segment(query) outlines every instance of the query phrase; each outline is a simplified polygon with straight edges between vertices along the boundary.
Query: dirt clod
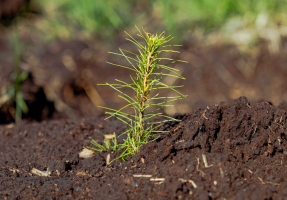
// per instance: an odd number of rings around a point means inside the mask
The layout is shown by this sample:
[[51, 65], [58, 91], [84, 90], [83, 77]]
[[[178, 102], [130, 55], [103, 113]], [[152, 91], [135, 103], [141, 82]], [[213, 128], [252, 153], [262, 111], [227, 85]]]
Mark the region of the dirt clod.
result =
[[[12, 199], [34, 198], [39, 199], [49, 198], [90, 199], [221, 199], [284, 199], [287, 194], [286, 185], [287, 142], [286, 107], [283, 103], [277, 108], [268, 102], [261, 101], [251, 106], [246, 97], [240, 97], [230, 104], [224, 102], [206, 109], [199, 109], [192, 114], [183, 115], [180, 123], [175, 123], [164, 124], [161, 128], [169, 131], [169, 133], [161, 134], [160, 138], [143, 146], [138, 154], [128, 161], [117, 160], [108, 165], [109, 161], [117, 157], [120, 153], [103, 152], [89, 158], [78, 158], [83, 146], [90, 145], [91, 138], [100, 143], [105, 139], [102, 135], [115, 133], [119, 135], [125, 128], [121, 123], [113, 119], [105, 121], [101, 118], [96, 119], [51, 121], [44, 124], [40, 123], [21, 124], [12, 126], [0, 126], [0, 196]], [[38, 176], [30, 172], [34, 168], [42, 172], [51, 171], [50, 177]], [[103, 124], [102, 132], [95, 131], [96, 124]]]

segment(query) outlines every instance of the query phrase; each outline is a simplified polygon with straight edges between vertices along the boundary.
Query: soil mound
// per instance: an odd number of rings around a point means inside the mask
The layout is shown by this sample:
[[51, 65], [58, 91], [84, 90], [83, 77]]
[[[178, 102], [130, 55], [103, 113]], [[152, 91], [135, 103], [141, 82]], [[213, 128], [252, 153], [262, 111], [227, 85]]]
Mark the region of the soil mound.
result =
[[[180, 115], [176, 117], [183, 121], [164, 124], [161, 128], [170, 132], [161, 135], [157, 140], [143, 146], [139, 153], [125, 162], [118, 160], [107, 166], [108, 157], [115, 158], [119, 154], [110, 152], [98, 153], [92, 158], [79, 158], [79, 153], [83, 146], [89, 145], [92, 138], [99, 142], [103, 140], [101, 133], [106, 134], [116, 133], [120, 134], [125, 128], [121, 123], [115, 120], [103, 121], [103, 119], [67, 120], [4, 126], [0, 126], [0, 153], [0, 196], [9, 199], [25, 199], [29, 198], [44, 199], [188, 199], [285, 199], [287, 195], [286, 168], [287, 157], [286, 102], [276, 108], [270, 103], [262, 100], [252, 106], [245, 97], [240, 97], [231, 104], [223, 103], [198, 110], [192, 114]], [[50, 175], [46, 177], [37, 176], [33, 173], [33, 167]]]

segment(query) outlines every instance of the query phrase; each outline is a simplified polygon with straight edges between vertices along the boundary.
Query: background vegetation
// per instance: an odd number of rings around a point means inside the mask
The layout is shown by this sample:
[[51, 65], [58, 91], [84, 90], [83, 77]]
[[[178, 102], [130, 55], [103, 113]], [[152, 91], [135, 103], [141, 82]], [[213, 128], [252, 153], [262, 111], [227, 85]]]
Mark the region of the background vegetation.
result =
[[71, 0], [35, 0], [34, 3], [40, 10], [43, 15], [42, 20], [36, 24], [38, 29], [45, 33], [46, 39], [51, 39], [56, 37], [65, 38], [89, 38], [97, 36], [109, 40], [127, 29], [135, 27], [134, 25], [151, 27], [156, 33], [164, 30], [178, 38], [183, 39], [192, 33], [194, 33], [200, 36], [212, 33], [215, 31], [220, 31], [226, 40], [231, 40], [235, 33], [238, 38], [238, 31], [242, 32], [240, 37], [249, 41], [255, 38], [264, 37], [262, 27], [274, 30], [287, 25], [287, 7], [286, 0], [280, 0], [276, 1], [268, 0], [243, 0], [239, 1], [227, 0], [183, 0], [179, 1], [165, 0], [144, 0], [134, 1], [124, 0], [120, 1], [108, 0], [87, 0], [83, 1]]
[[[266, 83], [271, 91], [276, 91], [271, 100], [276, 103], [287, 95], [278, 89], [282, 84], [269, 73], [263, 73], [259, 65], [267, 62], [260, 57], [268, 58], [260, 52], [266, 43], [268, 55], [287, 52], [287, 44], [286, 40], [287, 32], [287, 0], [276, 1], [266, 0], [243, 0], [239, 1], [229, 0], [183, 0], [179, 1], [163, 0], [142, 0], [132, 1], [124, 0], [120, 1], [110, 0], [17, 0], [13, 1], [0, 1], [0, 114], [4, 108], [8, 98], [8, 87], [16, 83], [17, 79], [9, 79], [9, 85], [5, 84], [13, 71], [16, 58], [19, 72], [26, 71], [31, 74], [30, 78], [17, 83], [21, 89], [23, 84], [30, 81], [41, 87], [49, 102], [55, 102], [56, 111], [65, 112], [65, 116], [78, 116], [78, 111], [85, 116], [90, 116], [99, 111], [97, 106], [108, 104], [120, 104], [110, 91], [102, 91], [97, 86], [101, 78], [113, 81], [118, 74], [125, 78], [126, 72], [118, 70], [116, 73], [106, 65], [106, 61], [118, 63], [117, 58], [111, 58], [106, 51], [117, 51], [117, 46], [131, 51], [135, 50], [126, 42], [124, 31], [129, 32], [132, 36], [136, 35], [135, 25], [145, 28], [148, 32], [159, 33], [166, 30], [166, 34], [174, 36], [173, 44], [183, 44], [183, 49], [178, 49], [182, 52], [177, 59], [188, 60], [189, 64], [178, 64], [174, 67], [181, 70], [189, 77], [186, 90], [190, 93], [185, 104], [176, 105], [173, 110], [165, 110], [170, 116], [176, 112], [182, 113], [191, 109], [204, 99], [210, 103], [224, 101], [242, 96], [246, 96], [255, 102], [260, 97], [264, 98], [269, 97], [266, 87], [261, 83]], [[32, 106], [33, 95], [24, 94], [24, 100], [30, 99]], [[252, 81], [260, 86], [249, 87]], [[14, 37], [19, 29], [19, 41]], [[178, 84], [169, 78], [164, 81]], [[11, 113], [11, 109], [6, 109], [5, 113]], [[261, 77], [260, 72], [269, 78]], [[209, 90], [209, 84], [212, 88], [213, 94]], [[227, 43], [231, 43], [237, 45], [223, 45]], [[79, 104], [79, 99], [86, 103]], [[10, 99], [18, 99], [10, 95]], [[15, 25], [16, 18], [19, 23]], [[283, 60], [282, 67], [286, 65]], [[29, 112], [33, 110], [28, 106]], [[270, 83], [274, 83], [271, 88]]]

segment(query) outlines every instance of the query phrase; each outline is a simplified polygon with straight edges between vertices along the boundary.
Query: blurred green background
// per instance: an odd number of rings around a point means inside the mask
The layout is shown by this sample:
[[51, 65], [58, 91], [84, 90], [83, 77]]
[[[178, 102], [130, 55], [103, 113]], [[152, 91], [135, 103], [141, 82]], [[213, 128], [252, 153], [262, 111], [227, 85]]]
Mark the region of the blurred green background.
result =
[[[286, 19], [287, 5], [285, 0], [242, 0], [238, 1], [230, 0], [183, 0], [179, 1], [167, 0], [140, 0], [136, 1], [124, 0], [84, 0], [80, 1], [76, 0], [32, 0], [27, 3], [37, 14], [37, 20], [30, 21], [33, 29], [38, 31], [44, 39], [49, 41], [56, 38], [65, 39], [89, 39], [93, 38], [103, 40], [107, 43], [112, 43], [117, 36], [125, 30], [134, 29], [135, 24], [140, 27], [143, 26], [150, 29], [154, 32], [159, 32], [164, 30], [169, 34], [173, 35], [179, 42], [193, 34], [200, 37], [216, 32], [220, 32], [220, 38], [229, 41], [238, 42], [238, 36], [241, 43], [249, 43], [255, 40], [259, 37], [267, 37], [262, 28], [279, 29], [287, 25]], [[29, 16], [29, 13], [24, 13], [25, 17], [35, 18], [35, 16]], [[280, 33], [286, 30], [279, 30]]]
[[[98, 83], [113, 82], [116, 77], [124, 81], [131, 80], [126, 71], [109, 66], [106, 61], [122, 64], [122, 60], [107, 53], [108, 51], [117, 52], [119, 47], [133, 51], [133, 46], [125, 40], [126, 36], [124, 30], [134, 36], [138, 33], [135, 26], [140, 27], [151, 33], [159, 33], [163, 31], [174, 37], [173, 44], [183, 44], [176, 58], [188, 61], [188, 64], [174, 64], [187, 79], [181, 83], [171, 79], [164, 80], [172, 85], [186, 85], [179, 91], [188, 95], [186, 99], [165, 110], [166, 114], [184, 113], [223, 101], [229, 102], [240, 96], [245, 96], [253, 103], [260, 99], [268, 99], [277, 105], [283, 100], [287, 100], [287, 84], [285, 80], [287, 75], [286, 61], [287, 49], [287, 0], [242, 0], [238, 1], [230, 0], [139, 0], [135, 1], [123, 0], [12, 0], [0, 0], [0, 121], [4, 123], [15, 120], [16, 107], [14, 102], [16, 97], [7, 94], [8, 87], [20, 88], [23, 93], [22, 103], [17, 105], [23, 105], [25, 101], [29, 109], [23, 116], [34, 116], [38, 120], [49, 118], [55, 111], [69, 118], [94, 116], [103, 112], [97, 106], [102, 105], [109, 107], [118, 108], [122, 106], [117, 94], [105, 87], [99, 87]], [[30, 72], [27, 79], [16, 82], [22, 71]], [[10, 74], [16, 74], [12, 79]]]

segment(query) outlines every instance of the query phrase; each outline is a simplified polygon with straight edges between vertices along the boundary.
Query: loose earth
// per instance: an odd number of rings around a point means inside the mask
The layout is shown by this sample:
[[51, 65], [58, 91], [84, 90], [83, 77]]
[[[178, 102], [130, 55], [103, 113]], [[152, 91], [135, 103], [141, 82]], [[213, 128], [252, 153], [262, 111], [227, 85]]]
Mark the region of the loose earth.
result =
[[[162, 125], [161, 129], [170, 131], [153, 137], [158, 139], [145, 145], [140, 149], [140, 153], [132, 157], [127, 161], [117, 160], [107, 165], [109, 156], [111, 161], [118, 156], [121, 152], [114, 153], [110, 151], [96, 154], [91, 158], [80, 158], [79, 154], [85, 146], [90, 146], [91, 139], [103, 143], [103, 134], [121, 134], [125, 129], [121, 122], [114, 119], [105, 121], [101, 118], [95, 118], [80, 120], [61, 120], [27, 123], [23, 121], [16, 125], [14, 124], [0, 126], [0, 199], [208, 199], [287, 199], [287, 193], [287, 164], [287, 142], [286, 119], [287, 104], [283, 103], [275, 108], [270, 102], [260, 101], [253, 105], [244, 97], [240, 97], [230, 104], [222, 103], [197, 110], [193, 113], [175, 116], [182, 122], [171, 122]], [[38, 175], [35, 171], [39, 170], [42, 174]], [[119, 138], [120, 142], [125, 138]]]

